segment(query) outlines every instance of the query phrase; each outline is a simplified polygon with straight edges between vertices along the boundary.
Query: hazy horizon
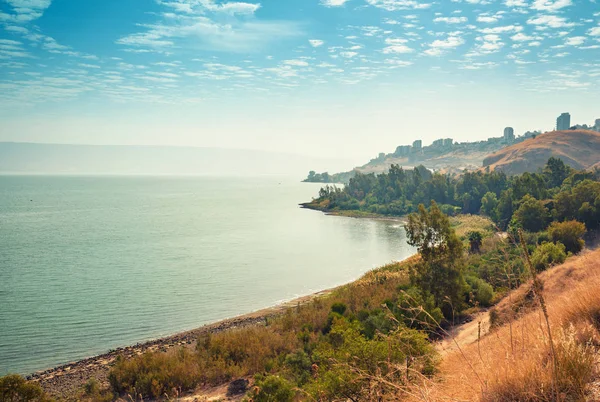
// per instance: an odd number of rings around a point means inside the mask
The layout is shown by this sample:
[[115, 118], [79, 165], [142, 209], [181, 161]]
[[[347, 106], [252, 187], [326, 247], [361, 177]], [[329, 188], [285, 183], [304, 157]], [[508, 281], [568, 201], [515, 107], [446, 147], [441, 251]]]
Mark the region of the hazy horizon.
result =
[[268, 175], [295, 176], [299, 179], [305, 177], [310, 170], [314, 170], [335, 172], [353, 169], [352, 162], [349, 158], [321, 158], [297, 154], [259, 150], [174, 146], [117, 145], [57, 144], [16, 142], [0, 142], [0, 174], [30, 174], [95, 175], [206, 176], [257, 176]]

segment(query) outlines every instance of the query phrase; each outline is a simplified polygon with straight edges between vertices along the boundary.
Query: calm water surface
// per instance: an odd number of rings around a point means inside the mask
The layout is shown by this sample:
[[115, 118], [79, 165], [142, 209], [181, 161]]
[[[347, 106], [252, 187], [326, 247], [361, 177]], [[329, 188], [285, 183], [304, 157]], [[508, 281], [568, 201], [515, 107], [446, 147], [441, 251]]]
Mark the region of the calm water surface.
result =
[[319, 185], [299, 183], [295, 178], [47, 177], [0, 176], [0, 375], [9, 372], [28, 373], [104, 352], [110, 349], [170, 334], [269, 306], [279, 302], [353, 280], [371, 268], [412, 255], [413, 249], [406, 244], [404, 229], [396, 222], [364, 220], [326, 216], [318, 212], [300, 209], [296, 204], [308, 200], [318, 192]]

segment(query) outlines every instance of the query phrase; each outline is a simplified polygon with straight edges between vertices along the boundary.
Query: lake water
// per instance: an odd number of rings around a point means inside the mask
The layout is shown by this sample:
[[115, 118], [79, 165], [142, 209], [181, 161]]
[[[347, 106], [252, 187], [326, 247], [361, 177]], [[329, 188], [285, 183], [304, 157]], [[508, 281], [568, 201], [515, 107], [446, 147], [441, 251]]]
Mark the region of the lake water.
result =
[[28, 373], [98, 354], [119, 347], [197, 327], [201, 325], [273, 305], [279, 302], [351, 281], [370, 269], [392, 261], [406, 258], [415, 251], [406, 244], [404, 229], [396, 222], [325, 216], [319, 212], [301, 209], [297, 206], [318, 193], [319, 185], [298, 182], [297, 178], [270, 177], [266, 178], [82, 177], [0, 176], [0, 375], [10, 372]]

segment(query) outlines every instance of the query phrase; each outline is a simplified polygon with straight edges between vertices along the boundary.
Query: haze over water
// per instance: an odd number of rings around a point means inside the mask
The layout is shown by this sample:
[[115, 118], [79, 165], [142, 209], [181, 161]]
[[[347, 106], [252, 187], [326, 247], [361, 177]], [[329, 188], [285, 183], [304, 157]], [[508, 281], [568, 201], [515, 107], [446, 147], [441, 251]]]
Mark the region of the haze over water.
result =
[[406, 244], [404, 230], [398, 222], [332, 217], [299, 208], [298, 204], [316, 195], [320, 185], [301, 183], [294, 177], [230, 178], [202, 177], [86, 177], [0, 176], [0, 375], [10, 372], [28, 373], [104, 352], [119, 347], [197, 327], [201, 325], [273, 305], [278, 302], [351, 281], [371, 268], [412, 255], [413, 249]]

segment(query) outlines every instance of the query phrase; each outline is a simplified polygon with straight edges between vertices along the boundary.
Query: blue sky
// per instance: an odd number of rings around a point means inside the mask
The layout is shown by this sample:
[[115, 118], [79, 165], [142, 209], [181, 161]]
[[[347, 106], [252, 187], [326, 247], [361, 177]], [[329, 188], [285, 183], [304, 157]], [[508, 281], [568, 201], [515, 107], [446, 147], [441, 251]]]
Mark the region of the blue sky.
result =
[[500, 135], [504, 126], [514, 126], [518, 134], [531, 129], [551, 130], [557, 114], [570, 110], [574, 122], [591, 124], [600, 114], [600, 4], [593, 0], [266, 0], [259, 2], [201, 0], [0, 0], [0, 141], [18, 141], [117, 144], [164, 144], [264, 149], [318, 155], [341, 155], [364, 159], [420, 137], [429, 142], [441, 136], [469, 141]]

